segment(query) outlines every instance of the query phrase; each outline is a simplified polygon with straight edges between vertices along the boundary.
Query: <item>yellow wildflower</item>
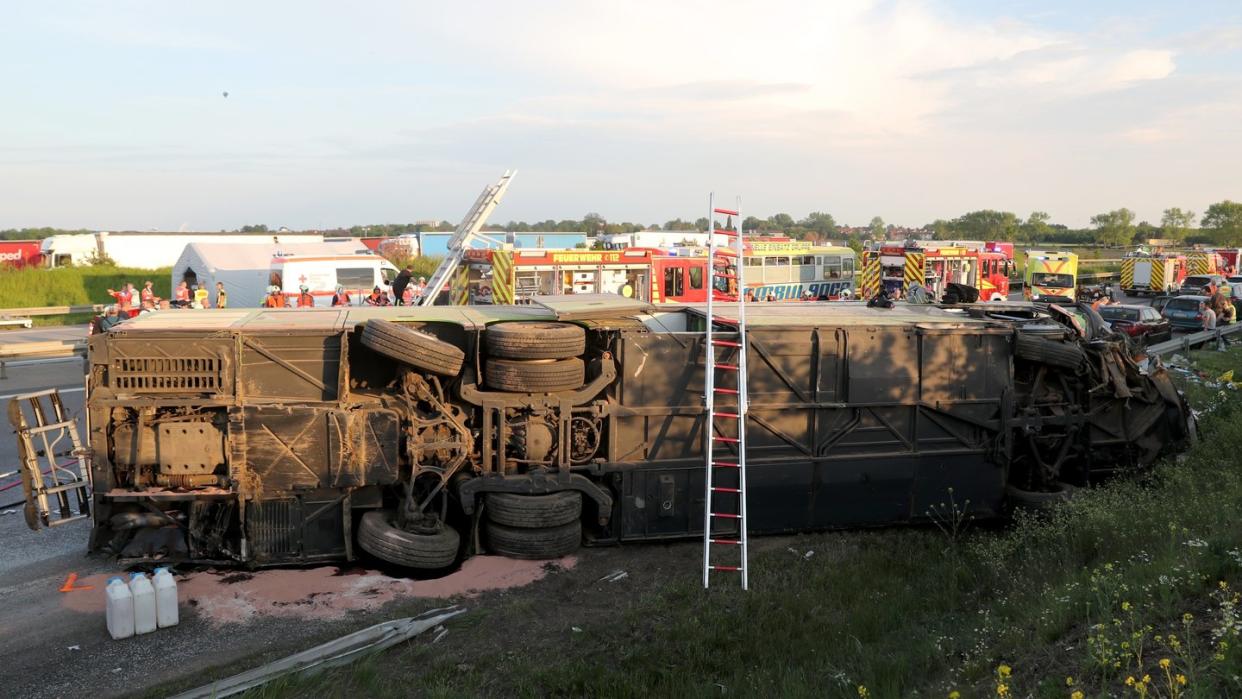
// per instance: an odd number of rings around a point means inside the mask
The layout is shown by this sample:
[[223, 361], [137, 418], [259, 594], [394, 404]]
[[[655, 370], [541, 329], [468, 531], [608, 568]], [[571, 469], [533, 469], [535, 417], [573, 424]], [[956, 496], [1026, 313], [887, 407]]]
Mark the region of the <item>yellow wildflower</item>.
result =
[[1184, 674], [1179, 674], [1176, 676], [1176, 680], [1179, 685], [1186, 685], [1187, 679]]
[[997, 672], [999, 677], [1005, 678], [1011, 676], [1012, 669], [1007, 664], [1002, 664], [997, 667]]
[[1071, 695], [1071, 699], [1084, 699], [1084, 693], [1079, 690], [1075, 690]]
[[1133, 686], [1135, 683], [1135, 678], [1132, 676], [1128, 676], [1125, 681], [1126, 686]]
[[1142, 683], [1145, 684], [1149, 684], [1151, 681], [1150, 675], [1145, 674], [1142, 679]]
[[1184, 613], [1182, 617], [1183, 623], [1188, 625], [1194, 621], [1194, 617], [1191, 613], [1187, 612], [1188, 613]]
[[1007, 684], [1001, 683], [996, 686], [996, 692], [999, 697], [1005, 697], [1009, 696], [1009, 688]]
[[1069, 686], [1073, 686], [1074, 682], [1074, 678], [1071, 676], [1067, 676], [1066, 679], [1066, 685]]
[[1123, 601], [1121, 607], [1122, 611], [1129, 611], [1131, 608], [1131, 603], [1128, 601]]
[[1220, 589], [1223, 590], [1227, 590], [1228, 588], [1228, 583], [1225, 581], [1221, 580], [1218, 584]]
[[858, 685], [857, 690], [859, 697], [865, 699], [870, 696], [869, 691], [864, 685]]
[[956, 690], [952, 690], [948, 695], [948, 699], [960, 699], [960, 693]]
[[1168, 669], [1170, 665], [1170, 659], [1166, 658], [1162, 658], [1159, 662], [1159, 666], [1163, 669]]

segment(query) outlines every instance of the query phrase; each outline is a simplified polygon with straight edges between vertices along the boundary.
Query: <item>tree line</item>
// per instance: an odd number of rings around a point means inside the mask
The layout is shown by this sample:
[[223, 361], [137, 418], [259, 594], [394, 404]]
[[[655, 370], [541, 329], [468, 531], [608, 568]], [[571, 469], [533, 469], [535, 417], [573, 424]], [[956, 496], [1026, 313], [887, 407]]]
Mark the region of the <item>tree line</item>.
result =
[[[950, 220], [938, 219], [915, 230], [889, 225], [878, 215], [865, 226], [841, 226], [830, 213], [814, 211], [799, 219], [785, 212], [762, 218], [748, 215], [741, 224], [745, 231], [763, 234], [777, 234], [810, 241], [836, 240], [854, 244], [864, 238], [883, 238], [892, 233], [903, 235], [923, 230], [940, 240], [964, 239], [1009, 241], [1018, 243], [1128, 245], [1155, 238], [1218, 245], [1242, 245], [1242, 203], [1226, 200], [1210, 205], [1201, 217], [1192, 211], [1174, 207], [1165, 209], [1158, 224], [1138, 220], [1129, 208], [1120, 208], [1092, 216], [1089, 228], [1072, 228], [1052, 222], [1049, 213], [1036, 210], [1024, 219], [1012, 212], [987, 209], [968, 212]], [[584, 232], [590, 236], [630, 233], [646, 230], [704, 231], [710, 226], [706, 216], [693, 220], [673, 219], [662, 223], [613, 222], [592, 211], [579, 219], [549, 219], [535, 222], [515, 221], [484, 226], [486, 232]], [[446, 220], [434, 223], [372, 224], [325, 232], [362, 237], [390, 237], [427, 231], [453, 231], [456, 225]], [[0, 240], [41, 239], [58, 233], [90, 233], [86, 230], [67, 230], [44, 227], [0, 230]], [[271, 231], [266, 224], [250, 224], [235, 230], [239, 232]], [[716, 228], [732, 228], [732, 219], [712, 221]]]

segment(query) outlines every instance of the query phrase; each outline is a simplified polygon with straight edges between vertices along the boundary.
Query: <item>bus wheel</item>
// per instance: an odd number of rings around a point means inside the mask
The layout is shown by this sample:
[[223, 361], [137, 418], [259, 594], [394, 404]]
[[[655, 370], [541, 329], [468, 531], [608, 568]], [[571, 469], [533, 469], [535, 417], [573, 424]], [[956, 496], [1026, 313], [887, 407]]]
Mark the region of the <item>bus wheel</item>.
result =
[[575, 552], [580, 545], [582, 534], [581, 522], [576, 520], [567, 524], [555, 527], [535, 528], [522, 528], [505, 526], [490, 521], [484, 522], [483, 529], [489, 549], [494, 553], [511, 558], [535, 560], [557, 558]]
[[485, 511], [489, 521], [506, 526], [521, 528], [540, 528], [561, 526], [579, 519], [582, 512], [582, 494], [577, 491], [562, 491], [548, 494], [532, 495], [505, 493], [487, 493]]
[[409, 568], [435, 570], [447, 567], [455, 563], [460, 545], [460, 536], [455, 529], [438, 520], [425, 526], [413, 527], [412, 532], [395, 526], [395, 513], [391, 510], [368, 511], [361, 519], [357, 535], [358, 542], [362, 549], [380, 559], [393, 564]]
[[578, 357], [554, 360], [525, 360], [489, 359], [484, 367], [485, 381], [488, 387], [502, 391], [524, 393], [548, 393], [579, 389], [585, 382], [585, 371], [583, 362]]
[[489, 354], [494, 357], [514, 359], [561, 359], [581, 356], [585, 351], [585, 332], [582, 327], [569, 323], [534, 321], [500, 323], [489, 326], [484, 334]]
[[415, 329], [380, 319], [372, 319], [365, 324], [360, 343], [370, 349], [387, 357], [433, 373], [455, 377], [461, 370], [465, 356], [461, 349]]

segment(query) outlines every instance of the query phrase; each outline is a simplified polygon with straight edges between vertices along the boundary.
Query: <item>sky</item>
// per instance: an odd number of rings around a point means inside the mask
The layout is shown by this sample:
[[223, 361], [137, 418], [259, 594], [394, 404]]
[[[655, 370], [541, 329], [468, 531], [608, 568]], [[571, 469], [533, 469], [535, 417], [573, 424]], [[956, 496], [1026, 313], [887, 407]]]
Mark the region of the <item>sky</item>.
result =
[[876, 214], [893, 224], [918, 225], [982, 208], [1050, 213], [1054, 222], [1085, 227], [1093, 214], [1125, 206], [1155, 224], [1168, 206], [1203, 212], [1212, 201], [1242, 198], [1242, 3], [1227, 1], [768, 0], [758, 2], [553, 0], [436, 2], [10, 2], [0, 9], [0, 228], [46, 226], [101, 229], [220, 230], [260, 223], [299, 229], [462, 217], [483, 187], [511, 168], [519, 171], [492, 221], [576, 218], [593, 211], [610, 220], [652, 223], [705, 216], [709, 191], [753, 214], [829, 212], [841, 223], [864, 225]]

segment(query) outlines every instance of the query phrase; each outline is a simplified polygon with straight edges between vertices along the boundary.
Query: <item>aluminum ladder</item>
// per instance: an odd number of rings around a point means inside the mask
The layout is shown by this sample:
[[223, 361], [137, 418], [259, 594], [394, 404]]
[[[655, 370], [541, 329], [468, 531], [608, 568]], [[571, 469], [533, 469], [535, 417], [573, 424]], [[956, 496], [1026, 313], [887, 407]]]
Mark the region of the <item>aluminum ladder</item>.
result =
[[506, 171], [497, 183], [486, 187], [456, 229], [447, 246], [447, 254], [430, 279], [419, 306], [433, 306], [437, 298], [461, 263], [465, 252], [475, 240], [483, 240], [499, 246], [502, 242], [481, 234], [481, 229], [494, 209], [499, 205], [516, 171]]
[[[712, 571], [739, 573], [742, 590], [748, 589], [748, 556], [746, 484], [747, 344], [745, 318], [745, 293], [740, 201], [733, 209], [717, 208], [712, 193], [709, 197], [708, 275], [705, 347], [705, 431], [704, 438], [705, 470], [703, 588], [709, 588]], [[732, 285], [736, 300], [719, 302], [736, 307], [736, 317], [717, 315], [717, 302], [713, 299], [717, 279], [726, 279], [726, 288]], [[731, 236], [735, 255], [733, 269], [716, 267], [717, 235]], [[733, 231], [716, 229], [716, 215], [730, 216], [733, 221]], [[737, 557], [727, 556], [728, 563], [713, 563], [713, 553], [719, 559], [727, 551], [737, 551]], [[736, 528], [736, 534], [719, 532], [717, 525], [731, 522]], [[732, 327], [732, 331], [716, 331], [716, 325]], [[723, 405], [716, 406], [718, 397]]]

